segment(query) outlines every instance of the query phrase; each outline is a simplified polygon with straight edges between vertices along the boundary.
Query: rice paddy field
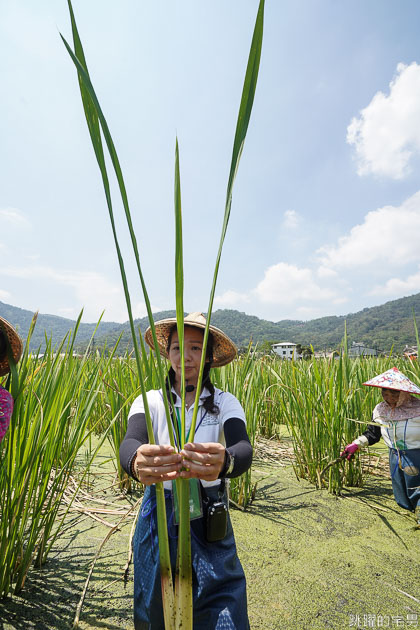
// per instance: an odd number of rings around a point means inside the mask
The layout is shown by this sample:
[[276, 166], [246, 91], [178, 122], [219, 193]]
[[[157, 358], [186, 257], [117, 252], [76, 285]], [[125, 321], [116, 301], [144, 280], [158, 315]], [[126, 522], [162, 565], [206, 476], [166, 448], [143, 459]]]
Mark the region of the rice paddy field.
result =
[[[228, 366], [213, 371], [215, 384], [237, 396], [245, 408], [250, 438], [256, 451], [251, 471], [231, 484], [231, 512], [240, 556], [247, 576], [251, 628], [335, 628], [362, 627], [393, 627], [413, 627], [417, 618], [420, 625], [419, 530], [414, 529], [414, 518], [394, 503], [386, 462], [386, 448], [381, 444], [353, 462], [327, 465], [337, 458], [345, 445], [362, 432], [379, 395], [375, 389], [363, 387], [363, 381], [395, 365], [416, 382], [420, 381], [417, 364], [394, 357], [375, 359], [349, 359], [344, 344], [341, 356], [332, 360], [286, 361], [247, 353]], [[139, 392], [137, 369], [131, 357], [116, 357], [113, 352], [75, 357], [71, 339], [66, 339], [58, 349], [50, 346], [42, 357], [30, 356], [26, 349], [19, 365], [19, 382], [12, 384], [17, 402], [11, 426], [0, 447], [0, 590], [0, 627], [8, 630], [24, 628], [71, 628], [79, 605], [79, 628], [131, 628], [132, 572], [128, 574], [126, 588], [123, 580], [134, 519], [143, 493], [119, 468], [117, 451], [125, 431], [130, 403]], [[154, 356], [142, 353], [143, 377], [148, 390], [157, 386]]]

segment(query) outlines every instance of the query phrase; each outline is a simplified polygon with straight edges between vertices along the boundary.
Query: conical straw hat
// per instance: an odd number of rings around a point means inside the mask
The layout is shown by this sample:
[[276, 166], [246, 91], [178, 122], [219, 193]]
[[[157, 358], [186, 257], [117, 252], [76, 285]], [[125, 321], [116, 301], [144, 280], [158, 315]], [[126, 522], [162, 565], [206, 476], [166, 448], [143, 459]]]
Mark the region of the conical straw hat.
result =
[[395, 367], [394, 367], [362, 384], [364, 385], [371, 386], [408, 392], [414, 394], [420, 394], [420, 388], [416, 385], [407, 377]]
[[[230, 363], [236, 356], [237, 350], [235, 345], [225, 333], [214, 326], [210, 325], [209, 330], [213, 337], [213, 356], [212, 367], [219, 367]], [[168, 340], [170, 334], [177, 322], [176, 318], [169, 318], [155, 322], [156, 333], [160, 354], [166, 358], [168, 358], [167, 348]], [[202, 313], [198, 312], [194, 312], [184, 317], [184, 325], [204, 329], [206, 325], [206, 319]], [[150, 326], [145, 333], [145, 339], [149, 346], [154, 350], [153, 338]]]
[[[20, 338], [16, 331], [13, 327], [8, 321], [1, 317], [0, 318], [0, 330], [7, 335], [12, 351], [15, 363], [18, 362], [22, 353], [23, 346]], [[0, 376], [7, 374], [10, 370], [10, 368], [7, 353], [6, 351], [6, 355], [0, 359]]]

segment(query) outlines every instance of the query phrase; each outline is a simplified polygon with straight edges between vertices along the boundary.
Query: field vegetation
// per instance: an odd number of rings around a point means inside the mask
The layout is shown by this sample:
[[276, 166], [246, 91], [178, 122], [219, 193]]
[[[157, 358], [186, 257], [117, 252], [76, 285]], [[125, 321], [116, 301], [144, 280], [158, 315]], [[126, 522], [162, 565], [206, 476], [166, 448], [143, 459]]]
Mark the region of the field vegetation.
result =
[[[66, 337], [60, 345], [53, 348], [50, 342], [42, 358], [28, 353], [29, 337], [19, 369], [15, 410], [10, 428], [0, 446], [0, 549], [1, 557], [0, 590], [3, 597], [23, 590], [28, 572], [43, 565], [66, 524], [66, 515], [77, 488], [95, 473], [96, 456], [105, 440], [109, 445], [112, 465], [115, 470], [115, 492], [138, 493], [139, 487], [119, 468], [118, 447], [125, 433], [130, 405], [140, 391], [136, 366], [132, 356], [116, 357], [113, 351], [106, 354], [87, 351], [84, 357], [75, 357], [73, 351], [74, 338]], [[226, 367], [214, 369], [213, 379], [216, 385], [233, 393], [245, 407], [250, 439], [254, 444], [260, 436], [275, 443], [287, 432], [292, 441], [294, 453], [294, 470], [297, 477], [338, 496], [345, 488], [363, 486], [364, 480], [362, 460], [357, 456], [353, 462], [340, 462], [328, 468], [329, 463], [338, 458], [343, 446], [362, 431], [378, 398], [376, 389], [361, 386], [366, 379], [395, 365], [416, 382], [420, 380], [419, 365], [400, 358], [349, 359], [344, 343], [340, 358], [303, 361], [284, 361], [271, 357], [261, 357], [250, 351]], [[231, 501], [245, 509], [259, 492], [253, 468], [231, 484]], [[146, 390], [159, 386], [154, 355], [143, 352], [141, 364]]]

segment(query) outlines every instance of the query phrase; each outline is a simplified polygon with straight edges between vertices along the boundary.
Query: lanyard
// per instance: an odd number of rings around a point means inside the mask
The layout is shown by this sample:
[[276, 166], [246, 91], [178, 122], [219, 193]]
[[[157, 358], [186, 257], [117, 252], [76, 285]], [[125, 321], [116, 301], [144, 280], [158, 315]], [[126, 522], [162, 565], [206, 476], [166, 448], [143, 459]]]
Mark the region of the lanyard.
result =
[[[179, 408], [175, 407], [176, 414], [178, 423], [179, 433], [179, 437], [181, 434], [181, 422], [179, 412]], [[203, 420], [207, 414], [206, 410], [205, 413], [201, 415], [200, 421], [199, 422], [197, 426], [196, 425], [195, 433], [197, 432]], [[189, 442], [191, 427], [191, 425], [186, 438], [186, 442]]]
[[[176, 446], [178, 447], [177, 438], [177, 434], [180, 438], [181, 432], [181, 423], [179, 413], [179, 408], [175, 407], [177, 418], [178, 423], [177, 424], [178, 428], [178, 432], [174, 426], [174, 430], [174, 437]], [[195, 433], [197, 432], [202, 422], [207, 414], [207, 410], [202, 415], [199, 422], [196, 426]], [[171, 416], [172, 424], [174, 425], [173, 416], [172, 412], [171, 411]], [[189, 440], [190, 434], [190, 430], [189, 430], [187, 438], [187, 443]], [[162, 391], [160, 391], [160, 394], [163, 402], [163, 395]]]
[[[397, 436], [397, 422], [399, 421], [392, 422], [392, 425], [394, 440], [392, 440], [388, 428], [386, 429], [387, 431], [388, 437], [390, 441], [393, 446], [391, 447], [398, 451]], [[406, 435], [408, 422], [410, 418], [405, 420], [404, 431], [403, 441], [404, 445], [403, 450], [406, 449]]]

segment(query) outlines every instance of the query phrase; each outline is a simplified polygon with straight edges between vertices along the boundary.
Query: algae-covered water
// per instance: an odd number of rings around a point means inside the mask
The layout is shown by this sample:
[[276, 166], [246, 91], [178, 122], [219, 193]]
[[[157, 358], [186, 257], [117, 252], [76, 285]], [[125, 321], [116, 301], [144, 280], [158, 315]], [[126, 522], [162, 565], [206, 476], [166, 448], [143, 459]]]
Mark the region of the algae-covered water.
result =
[[[369, 628], [420, 628], [420, 530], [414, 529], [414, 517], [400, 509], [394, 502], [389, 478], [369, 476], [363, 489], [348, 489], [340, 499], [318, 490], [306, 482], [297, 480], [291, 466], [279, 461], [270, 463], [254, 461], [254, 476], [259, 482], [255, 501], [247, 511], [231, 510], [238, 550], [248, 581], [249, 616], [251, 628], [269, 630], [283, 628], [287, 630]], [[31, 572], [22, 594], [0, 602], [0, 628], [7, 630], [71, 628], [75, 612], [91, 562], [109, 528], [87, 518], [74, 515], [43, 570]], [[127, 522], [107, 543], [95, 568], [81, 615], [80, 628], [113, 630], [132, 627], [132, 571], [126, 589], [121, 576], [126, 562], [131, 523]]]

